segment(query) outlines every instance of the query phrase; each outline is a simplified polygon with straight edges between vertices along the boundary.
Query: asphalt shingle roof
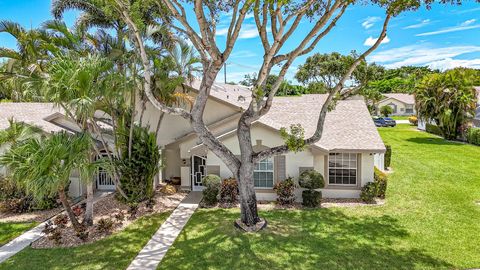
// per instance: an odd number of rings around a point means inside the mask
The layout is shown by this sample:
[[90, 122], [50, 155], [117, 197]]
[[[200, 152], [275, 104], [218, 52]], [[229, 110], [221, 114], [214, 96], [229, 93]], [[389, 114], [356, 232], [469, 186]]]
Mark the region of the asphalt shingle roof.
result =
[[57, 112], [63, 112], [60, 108], [55, 107], [53, 103], [0, 103], [0, 130], [3, 130], [9, 127], [8, 119], [12, 118], [18, 122], [22, 122], [39, 127], [46, 132], [56, 132], [61, 131], [64, 129], [43, 119]]
[[[380, 151], [385, 151], [385, 146], [374, 124], [364, 101], [351, 99], [338, 102], [335, 109], [327, 113], [322, 138], [315, 145], [328, 151], [343, 150]], [[289, 128], [293, 124], [300, 124], [304, 129], [306, 138], [314, 134], [319, 116], [320, 110], [326, 99], [327, 94], [312, 94], [303, 96], [289, 97], [276, 97], [269, 112], [258, 121], [278, 130], [283, 127]]]
[[411, 104], [412, 106], [415, 102], [414, 95], [410, 94], [398, 93], [387, 93], [382, 95], [388, 98], [392, 98], [402, 102], [406, 104]]

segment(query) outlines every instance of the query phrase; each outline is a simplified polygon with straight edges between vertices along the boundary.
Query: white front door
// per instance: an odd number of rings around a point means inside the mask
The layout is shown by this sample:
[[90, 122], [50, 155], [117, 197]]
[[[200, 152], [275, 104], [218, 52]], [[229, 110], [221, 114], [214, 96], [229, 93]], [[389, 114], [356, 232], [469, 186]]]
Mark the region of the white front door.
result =
[[206, 157], [200, 156], [195, 156], [195, 155], [191, 157], [191, 178], [192, 190], [195, 191], [199, 191], [203, 190], [202, 181], [202, 180], [206, 174]]

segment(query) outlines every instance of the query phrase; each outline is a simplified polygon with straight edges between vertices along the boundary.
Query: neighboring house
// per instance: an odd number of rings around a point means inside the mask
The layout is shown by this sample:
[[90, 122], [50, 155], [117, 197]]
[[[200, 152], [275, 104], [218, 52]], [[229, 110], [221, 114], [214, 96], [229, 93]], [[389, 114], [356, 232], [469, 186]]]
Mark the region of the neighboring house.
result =
[[[64, 111], [56, 106], [52, 103], [11, 103], [0, 103], [0, 130], [3, 130], [9, 127], [9, 119], [13, 118], [16, 122], [23, 122], [30, 125], [38, 127], [47, 135], [56, 132], [64, 131], [71, 132], [76, 132], [80, 131], [77, 125], [64, 116]], [[95, 176], [96, 190], [113, 190], [115, 187], [111, 179], [108, 175], [106, 170], [100, 169]], [[81, 183], [78, 172], [74, 172], [70, 177], [71, 182], [69, 189], [69, 194], [73, 199], [81, 196], [86, 192], [85, 185]], [[8, 145], [0, 146], [0, 155], [8, 150]], [[0, 167], [0, 174], [6, 174], [6, 168]], [[97, 146], [101, 147], [101, 143]]]
[[414, 95], [410, 94], [398, 93], [389, 93], [387, 94], [382, 94], [386, 97], [377, 104], [377, 111], [384, 106], [388, 106], [392, 107], [393, 111], [392, 115], [396, 116], [411, 115], [415, 115], [415, 102]]
[[480, 127], [480, 87], [475, 87], [476, 93], [477, 93], [477, 97], [478, 101], [477, 102], [477, 106], [475, 116], [473, 120], [473, 125], [477, 127]]
[[[383, 167], [381, 163], [385, 148], [363, 100], [347, 100], [338, 102], [336, 109], [328, 113], [322, 138], [319, 142], [298, 153], [293, 152], [263, 160], [256, 165], [254, 180], [257, 196], [261, 200], [275, 200], [274, 184], [289, 177], [297, 178], [301, 172], [310, 169], [315, 169], [325, 177], [326, 188], [322, 190], [325, 197], [358, 197], [362, 186], [373, 180], [375, 161], [378, 167]], [[182, 188], [190, 190], [202, 190], [201, 179], [208, 174], [215, 174], [223, 178], [231, 178], [232, 174], [221, 160], [204, 146], [192, 131], [188, 122], [180, 117], [167, 115], [162, 124], [158, 142], [162, 147], [166, 165], [162, 173], [163, 179], [180, 178]], [[301, 124], [307, 137], [314, 133], [319, 113], [326, 96], [316, 94], [291, 97], [276, 97], [269, 112], [253, 124], [251, 129], [253, 146], [256, 151], [283, 144], [279, 131], [283, 127], [287, 128], [294, 124]], [[237, 121], [243, 110], [247, 108], [252, 94], [248, 88], [236, 85], [215, 84], [211, 92], [204, 116], [204, 119], [212, 133], [236, 155], [240, 154], [236, 130]], [[155, 127], [160, 113], [147, 103], [144, 124]], [[195, 81], [192, 86], [191, 92], [194, 96], [199, 82]]]

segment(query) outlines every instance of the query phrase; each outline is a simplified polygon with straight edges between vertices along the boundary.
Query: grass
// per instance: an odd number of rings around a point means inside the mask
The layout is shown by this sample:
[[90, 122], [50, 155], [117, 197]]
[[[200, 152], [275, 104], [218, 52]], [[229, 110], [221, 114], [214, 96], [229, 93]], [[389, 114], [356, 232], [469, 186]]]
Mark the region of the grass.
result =
[[32, 228], [38, 224], [36, 223], [6, 223], [0, 222], [0, 246], [4, 245], [15, 238], [22, 234], [24, 232], [31, 228]]
[[256, 234], [241, 233], [233, 227], [233, 220], [239, 217], [238, 209], [200, 209], [192, 217], [162, 262], [159, 269], [388, 269], [464, 269], [480, 267], [480, 207], [474, 203], [480, 199], [480, 174], [479, 165], [480, 147], [446, 141], [423, 132], [418, 132], [408, 125], [399, 125], [395, 128], [379, 130], [385, 142], [393, 147], [392, 167], [395, 171], [390, 177], [385, 206], [346, 208], [337, 208], [297, 211], [274, 210], [259, 213], [270, 222], [266, 230]]
[[391, 116], [389, 117], [395, 120], [408, 120], [409, 116]]
[[0, 269], [35, 269], [37, 270], [46, 269], [125, 269], [148, 241], [153, 234], [166, 219], [170, 212], [140, 218], [124, 230], [96, 242], [72, 248], [36, 249], [28, 247], [5, 262], [0, 265]]

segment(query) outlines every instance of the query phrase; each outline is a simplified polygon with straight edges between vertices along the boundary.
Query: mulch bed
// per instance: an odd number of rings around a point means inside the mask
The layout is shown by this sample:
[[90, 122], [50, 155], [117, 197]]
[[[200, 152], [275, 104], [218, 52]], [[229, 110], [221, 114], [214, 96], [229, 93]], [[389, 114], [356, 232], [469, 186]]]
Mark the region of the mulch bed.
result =
[[37, 222], [39, 223], [49, 219], [63, 211], [63, 208], [55, 208], [53, 209], [45, 210], [29, 212], [27, 213], [6, 213], [0, 212], [0, 222], [17, 222], [21, 223], [28, 222]]
[[[160, 213], [172, 210], [180, 203], [187, 194], [184, 192], [179, 192], [169, 195], [161, 192], [157, 190], [154, 199], [153, 207], [148, 207], [145, 202], [138, 205], [137, 211], [133, 214], [129, 211], [130, 207], [126, 204], [117, 200], [114, 194], [111, 194], [99, 199], [94, 203], [94, 226], [87, 228], [88, 237], [85, 241], [76, 236], [76, 233], [69, 222], [65, 228], [60, 228], [61, 234], [61, 239], [58, 243], [45, 236], [32, 243], [32, 248], [73, 247], [97, 241], [115, 232], [120, 231], [139, 218], [145, 216], [157, 213]], [[100, 229], [98, 224], [100, 219], [107, 219], [113, 222], [111, 230], [105, 232]]]

